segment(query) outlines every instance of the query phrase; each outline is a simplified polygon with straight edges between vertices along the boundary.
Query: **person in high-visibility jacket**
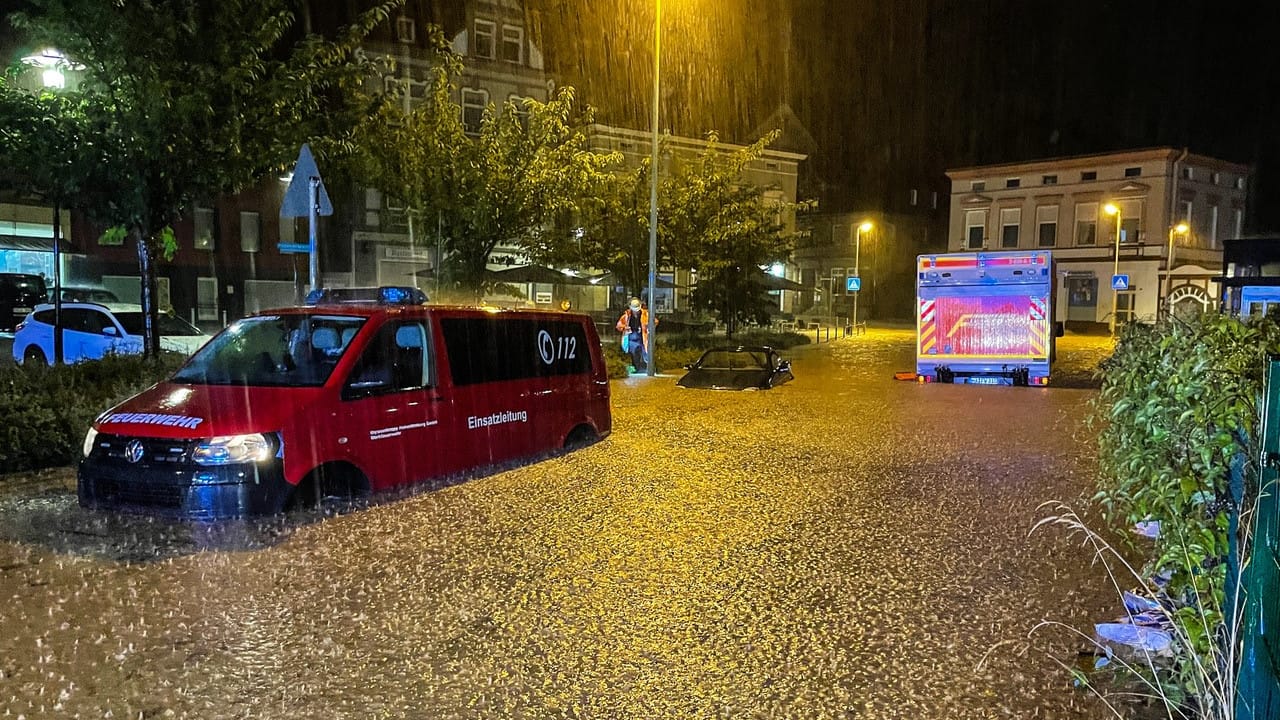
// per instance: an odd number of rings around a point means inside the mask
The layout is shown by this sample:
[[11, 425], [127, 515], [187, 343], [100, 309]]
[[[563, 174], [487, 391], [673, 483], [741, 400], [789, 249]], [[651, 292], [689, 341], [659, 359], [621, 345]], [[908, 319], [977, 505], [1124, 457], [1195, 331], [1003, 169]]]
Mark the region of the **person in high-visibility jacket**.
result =
[[616, 324], [616, 328], [622, 335], [622, 348], [631, 356], [634, 372], [642, 372], [647, 370], [647, 365], [650, 354], [650, 339], [648, 330], [649, 312], [637, 297], [632, 297], [627, 308]]

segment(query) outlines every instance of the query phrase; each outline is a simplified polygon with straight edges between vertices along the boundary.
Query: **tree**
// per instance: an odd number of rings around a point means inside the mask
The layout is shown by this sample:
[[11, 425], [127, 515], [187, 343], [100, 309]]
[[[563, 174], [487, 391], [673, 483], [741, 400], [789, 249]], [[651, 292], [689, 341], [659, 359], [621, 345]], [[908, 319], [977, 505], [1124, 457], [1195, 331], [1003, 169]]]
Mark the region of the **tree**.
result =
[[[758, 159], [776, 136], [771, 134], [746, 147], [726, 150], [712, 133], [705, 148], [695, 157], [675, 162], [672, 171], [659, 182], [658, 265], [698, 270], [698, 287], [693, 296], [694, 307], [716, 311], [732, 333], [740, 320], [767, 322], [770, 306], [765, 292], [763, 266], [788, 258], [791, 239], [785, 236], [781, 217], [799, 207], [794, 203], [765, 201], [762, 189], [752, 185], [743, 177], [748, 164]], [[612, 174], [584, 203], [576, 234], [551, 236], [551, 242], [538, 247], [538, 255], [544, 262], [597, 268], [609, 271], [631, 293], [638, 295], [647, 287], [650, 210], [650, 166], [647, 161], [639, 167]]]
[[[79, 192], [71, 200], [90, 217], [112, 228], [109, 235], [136, 243], [142, 286], [146, 354], [158, 353], [154, 264], [160, 255], [171, 257], [175, 247], [171, 225], [201, 199], [237, 192], [287, 164], [304, 140], [313, 139], [320, 152], [350, 150], [351, 128], [378, 100], [364, 90], [369, 65], [358, 52], [359, 42], [403, 0], [381, 2], [331, 39], [291, 34], [295, 18], [288, 0], [163, 0], [121, 3], [114, 0], [29, 0], [30, 11], [13, 15], [14, 24], [41, 42], [56, 45], [84, 69], [80, 85], [67, 93], [57, 117], [75, 126], [78, 139], [75, 150], [95, 159], [92, 170], [79, 178]], [[39, 149], [56, 137], [50, 128], [24, 136], [25, 147], [10, 151], [29, 160], [33, 180], [74, 177], [79, 168], [51, 167], [41, 162]], [[20, 90], [5, 84], [0, 111], [22, 106], [9, 95]]]
[[487, 107], [477, 133], [467, 133], [460, 106], [451, 98], [460, 63], [446, 51], [442, 37], [436, 40], [440, 60], [433, 69], [431, 93], [407, 114], [392, 102], [363, 126], [359, 135], [364, 157], [358, 179], [398, 198], [440, 231], [444, 255], [439, 269], [448, 288], [474, 299], [493, 287], [485, 267], [498, 244], [515, 245], [534, 255], [549, 235], [560, 232], [559, 218], [576, 213], [588, 191], [609, 177], [606, 170], [618, 157], [590, 152], [582, 127], [590, 121], [590, 113], [576, 110], [573, 88], [564, 87], [548, 103], [528, 100]]

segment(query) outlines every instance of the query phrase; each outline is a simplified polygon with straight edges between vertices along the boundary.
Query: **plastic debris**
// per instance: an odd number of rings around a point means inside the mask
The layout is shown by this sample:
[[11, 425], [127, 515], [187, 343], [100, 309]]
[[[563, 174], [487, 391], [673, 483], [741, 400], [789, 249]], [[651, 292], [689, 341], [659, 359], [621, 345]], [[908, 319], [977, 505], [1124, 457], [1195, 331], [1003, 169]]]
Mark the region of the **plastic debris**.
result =
[[1101, 623], [1095, 625], [1095, 631], [1099, 638], [1105, 642], [1121, 645], [1136, 650], [1157, 655], [1170, 655], [1172, 646], [1172, 636], [1167, 632], [1157, 628], [1127, 623]]
[[1158, 539], [1161, 531], [1161, 525], [1160, 521], [1143, 521], [1135, 524], [1133, 530], [1134, 534], [1152, 539]]
[[1131, 613], [1145, 613], [1153, 611], [1159, 611], [1162, 607], [1156, 600], [1142, 596], [1130, 591], [1125, 591], [1122, 595], [1124, 607]]
[[897, 372], [893, 374], [895, 380], [904, 381], [917, 381], [917, 374], [914, 372]]

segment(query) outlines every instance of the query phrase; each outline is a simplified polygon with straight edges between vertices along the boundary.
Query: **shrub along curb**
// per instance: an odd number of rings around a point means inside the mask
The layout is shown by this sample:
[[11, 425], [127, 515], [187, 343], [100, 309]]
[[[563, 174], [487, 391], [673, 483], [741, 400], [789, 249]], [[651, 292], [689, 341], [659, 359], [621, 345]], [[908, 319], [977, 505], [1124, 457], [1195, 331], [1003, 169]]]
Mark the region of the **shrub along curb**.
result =
[[0, 474], [68, 465], [79, 459], [86, 430], [98, 414], [169, 375], [186, 359], [180, 355], [165, 352], [158, 360], [146, 360], [138, 356], [111, 356], [101, 360], [56, 367], [32, 366], [0, 366]]

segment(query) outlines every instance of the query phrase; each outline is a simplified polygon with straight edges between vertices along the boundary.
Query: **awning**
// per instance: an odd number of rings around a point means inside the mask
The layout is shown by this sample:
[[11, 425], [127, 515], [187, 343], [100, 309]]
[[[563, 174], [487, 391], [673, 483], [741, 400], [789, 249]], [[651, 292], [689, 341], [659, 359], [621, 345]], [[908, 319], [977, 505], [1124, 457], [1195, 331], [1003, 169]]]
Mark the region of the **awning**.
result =
[[560, 285], [590, 286], [595, 284], [590, 279], [566, 274], [560, 271], [542, 266], [526, 265], [498, 271], [486, 271], [487, 279], [496, 282], [521, 284], [526, 283]]
[[764, 273], [763, 285], [770, 290], [783, 290], [800, 291], [811, 290], [813, 289], [783, 277], [779, 277], [771, 274]]

